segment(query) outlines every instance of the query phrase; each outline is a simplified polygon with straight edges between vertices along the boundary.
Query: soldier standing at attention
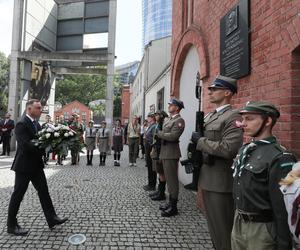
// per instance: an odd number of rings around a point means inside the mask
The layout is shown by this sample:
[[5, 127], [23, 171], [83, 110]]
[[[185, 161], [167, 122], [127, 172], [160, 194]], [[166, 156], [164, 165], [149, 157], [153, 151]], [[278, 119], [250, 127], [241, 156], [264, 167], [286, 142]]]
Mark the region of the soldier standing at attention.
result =
[[231, 233], [233, 224], [234, 212], [233, 195], [232, 197], [233, 180], [231, 167], [234, 159], [239, 149], [242, 145], [243, 139], [242, 129], [237, 127], [236, 122], [241, 120], [241, 116], [237, 110], [233, 110], [230, 104], [232, 97], [237, 91], [237, 87], [235, 79], [219, 75], [208, 88], [209, 92], [209, 99], [211, 103], [215, 104], [216, 110], [208, 114], [204, 120], [204, 137], [200, 138], [200, 133], [194, 132], [192, 136], [192, 141], [197, 144], [197, 150], [201, 151], [203, 155], [203, 163], [200, 172], [199, 184], [202, 190], [205, 209], [209, 232], [216, 250], [231, 250]]
[[289, 230], [287, 214], [282, 194], [279, 188], [279, 181], [285, 177], [292, 169], [293, 165], [296, 161], [295, 157], [284, 149], [277, 141], [272, 133], [272, 129], [280, 115], [280, 113], [274, 105], [264, 102], [249, 102], [240, 112], [243, 118], [242, 125], [245, 135], [253, 138], [252, 142], [244, 145], [240, 150], [233, 165], [234, 169], [234, 181], [233, 190], [236, 209], [232, 234], [232, 250], [252, 249], [259, 250], [288, 250], [292, 249], [292, 242], [291, 235]]
[[179, 139], [183, 132], [185, 127], [185, 122], [183, 118], [179, 114], [181, 110], [184, 106], [183, 102], [179, 100], [174, 98], [169, 103], [168, 112], [170, 113], [170, 117], [165, 119], [162, 130], [157, 132], [156, 136], [161, 139], [161, 143], [160, 158], [162, 161], [163, 168], [165, 175], [169, 193], [169, 203], [165, 205], [160, 207], [162, 211], [161, 215], [164, 217], [168, 217], [173, 216], [178, 214], [177, 205], [179, 189], [178, 170], [178, 162], [181, 155], [179, 144]]

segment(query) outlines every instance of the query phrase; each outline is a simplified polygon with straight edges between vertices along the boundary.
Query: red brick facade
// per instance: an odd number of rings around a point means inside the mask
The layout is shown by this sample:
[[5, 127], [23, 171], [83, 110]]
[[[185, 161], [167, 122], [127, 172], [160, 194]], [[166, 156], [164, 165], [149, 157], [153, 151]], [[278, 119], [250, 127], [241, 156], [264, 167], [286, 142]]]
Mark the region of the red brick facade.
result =
[[83, 122], [85, 125], [92, 117], [92, 110], [87, 106], [83, 104], [76, 100], [72, 102], [67, 104], [60, 109], [54, 112], [54, 120], [61, 115], [65, 115], [64, 116], [67, 121], [72, 114], [72, 113], [76, 113], [80, 116], [79, 118], [79, 122]]
[[[239, 93], [234, 99], [235, 107], [239, 108], [250, 100], [264, 100], [272, 102], [280, 109], [281, 117], [275, 128], [275, 134], [283, 145], [290, 149], [300, 157], [300, 14], [300, 1], [254, 0], [249, 1], [251, 33], [251, 74], [238, 80]], [[214, 1], [202, 0], [175, 0], [173, 4], [173, 30], [172, 53], [172, 72], [171, 95], [179, 96], [179, 87], [182, 68], [189, 49], [193, 46], [197, 48], [200, 64], [199, 72], [203, 82], [204, 100], [204, 112], [210, 111], [212, 108], [208, 101], [207, 94], [207, 87], [219, 72], [220, 44], [220, 19], [239, 1], [233, 0]]]
[[122, 103], [121, 110], [121, 120], [122, 124], [127, 123], [129, 121], [130, 115], [130, 86], [128, 85], [124, 85], [126, 86], [123, 86], [121, 99]]

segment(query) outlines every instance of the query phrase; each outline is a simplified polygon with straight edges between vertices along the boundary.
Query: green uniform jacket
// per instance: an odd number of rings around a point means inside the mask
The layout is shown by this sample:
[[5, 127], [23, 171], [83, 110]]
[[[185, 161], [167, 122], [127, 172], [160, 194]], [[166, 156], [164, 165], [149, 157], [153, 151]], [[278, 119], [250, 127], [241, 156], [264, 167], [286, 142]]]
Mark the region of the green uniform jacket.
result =
[[204, 163], [201, 168], [199, 182], [202, 189], [208, 191], [228, 193], [232, 192], [233, 186], [233, 172], [231, 168], [234, 159], [243, 142], [243, 134], [242, 129], [237, 127], [235, 121], [241, 121], [241, 116], [236, 109], [235, 111], [229, 106], [216, 113], [207, 116], [204, 121], [204, 136], [198, 140], [197, 149], [210, 156], [212, 163]]
[[158, 131], [157, 136], [162, 139], [161, 143], [160, 158], [161, 160], [172, 159], [178, 159], [182, 156], [181, 155], [179, 144], [179, 139], [184, 130], [185, 126], [185, 122], [183, 118], [179, 114], [174, 117], [175, 118], [168, 117], [170, 118], [165, 118], [163, 125], [162, 131]]

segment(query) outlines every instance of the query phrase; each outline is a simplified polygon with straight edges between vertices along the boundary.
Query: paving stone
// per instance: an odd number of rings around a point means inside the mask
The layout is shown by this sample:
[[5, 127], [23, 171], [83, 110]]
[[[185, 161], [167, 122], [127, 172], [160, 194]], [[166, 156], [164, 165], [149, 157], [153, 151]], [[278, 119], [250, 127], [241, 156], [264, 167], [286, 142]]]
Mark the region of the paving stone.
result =
[[[69, 156], [62, 166], [57, 166], [52, 161], [45, 169], [49, 190], [57, 214], [62, 217], [69, 216], [69, 221], [51, 231], [47, 226], [36, 191], [30, 184], [19, 211], [18, 218], [19, 224], [25, 228], [30, 229], [29, 235], [24, 237], [15, 237], [6, 233], [6, 221], [8, 205], [14, 182], [14, 172], [9, 170], [12, 158], [0, 158], [0, 249], [96, 249], [209, 249], [213, 249], [205, 219], [196, 206], [196, 198], [194, 193], [186, 190], [181, 185], [178, 206], [180, 215], [170, 218], [161, 218], [158, 206], [163, 202], [155, 202], [149, 199], [148, 194], [141, 187], [147, 183], [147, 171], [144, 160], [138, 158], [138, 167], [128, 167], [128, 153], [126, 146], [121, 158], [121, 167], [114, 167], [112, 156], [108, 156], [107, 166], [99, 167], [99, 156], [95, 157], [94, 166], [85, 166], [86, 156], [81, 157], [79, 166], [70, 166]], [[68, 238], [75, 233], [82, 233], [86, 235], [87, 239], [85, 243], [77, 247], [69, 245]]]

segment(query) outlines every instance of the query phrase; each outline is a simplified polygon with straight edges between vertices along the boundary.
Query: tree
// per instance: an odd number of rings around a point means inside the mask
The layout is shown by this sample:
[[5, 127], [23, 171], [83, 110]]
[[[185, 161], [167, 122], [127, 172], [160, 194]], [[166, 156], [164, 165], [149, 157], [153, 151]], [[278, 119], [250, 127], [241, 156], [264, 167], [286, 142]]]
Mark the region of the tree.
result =
[[119, 78], [120, 77], [116, 76], [114, 78], [114, 103], [113, 112], [113, 116], [118, 118], [121, 117], [121, 110], [122, 102], [121, 98], [122, 90], [122, 85], [119, 80]]
[[64, 105], [75, 100], [77, 100], [83, 104], [88, 105], [90, 101], [101, 99], [105, 99], [106, 93], [106, 76], [84, 75], [68, 75], [62, 80], [57, 81], [56, 92], [55, 99]]
[[5, 112], [7, 111], [8, 101], [8, 94], [9, 76], [10, 62], [8, 58], [6, 57], [4, 53], [0, 52], [0, 90], [1, 88], [0, 95], [0, 112]]

